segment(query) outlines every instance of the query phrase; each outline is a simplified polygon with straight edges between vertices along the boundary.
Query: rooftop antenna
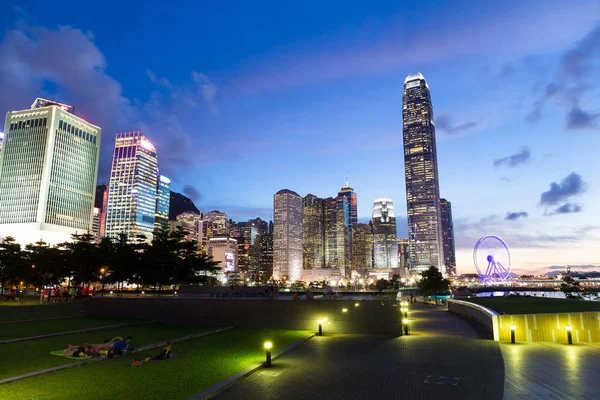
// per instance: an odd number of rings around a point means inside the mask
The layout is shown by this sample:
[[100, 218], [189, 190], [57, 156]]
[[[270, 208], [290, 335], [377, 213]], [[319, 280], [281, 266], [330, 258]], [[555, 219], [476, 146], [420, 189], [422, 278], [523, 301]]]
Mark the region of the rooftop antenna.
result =
[[346, 169], [346, 186], [349, 186], [348, 179], [348, 174]]

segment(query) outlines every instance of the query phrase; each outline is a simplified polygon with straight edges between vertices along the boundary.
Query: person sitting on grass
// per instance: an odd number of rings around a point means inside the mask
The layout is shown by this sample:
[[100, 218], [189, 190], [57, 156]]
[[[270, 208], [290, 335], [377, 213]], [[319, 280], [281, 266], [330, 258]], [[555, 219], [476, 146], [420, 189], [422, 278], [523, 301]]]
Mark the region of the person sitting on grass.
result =
[[145, 360], [146, 362], [151, 360], [156, 361], [165, 360], [169, 358], [171, 353], [172, 342], [170, 340], [163, 349], [163, 351], [159, 354], [153, 357], [147, 357]]

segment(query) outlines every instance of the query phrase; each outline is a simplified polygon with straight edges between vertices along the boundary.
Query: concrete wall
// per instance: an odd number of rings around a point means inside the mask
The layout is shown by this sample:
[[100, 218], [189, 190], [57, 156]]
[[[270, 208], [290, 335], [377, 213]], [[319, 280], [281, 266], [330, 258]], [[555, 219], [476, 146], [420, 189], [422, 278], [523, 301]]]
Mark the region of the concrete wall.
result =
[[466, 316], [475, 320], [487, 328], [494, 336], [494, 340], [498, 340], [497, 333], [494, 329], [494, 317], [498, 316], [498, 314], [492, 310], [470, 302], [450, 299], [448, 299], [448, 310], [452, 312]]
[[568, 343], [568, 338], [566, 326], [571, 326], [573, 343], [581, 342], [594, 343], [600, 343], [600, 312], [558, 313], [527, 314], [511, 315], [500, 315], [484, 307], [469, 302], [456, 300], [448, 300], [448, 310], [474, 319], [486, 327], [494, 334], [494, 341], [511, 342], [511, 332], [510, 325], [515, 325], [515, 341], [520, 342], [545, 342]]
[[[328, 320], [324, 327], [324, 332], [339, 333], [401, 335], [401, 319], [397, 302], [367, 301], [340, 301], [318, 300], [308, 301], [244, 299], [205, 299], [173, 298], [126, 298], [94, 297], [85, 302], [86, 313], [91, 316], [136, 318], [143, 319], [154, 319], [166, 322], [176, 322], [215, 326], [232, 326], [255, 328], [317, 330], [317, 320], [325, 316]], [[343, 312], [344, 307], [348, 312]]]

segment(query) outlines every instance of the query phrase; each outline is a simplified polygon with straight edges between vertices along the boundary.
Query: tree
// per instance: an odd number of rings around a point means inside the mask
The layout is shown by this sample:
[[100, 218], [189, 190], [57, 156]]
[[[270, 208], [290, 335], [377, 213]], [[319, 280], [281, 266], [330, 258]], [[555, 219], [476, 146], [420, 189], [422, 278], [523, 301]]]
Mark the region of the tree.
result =
[[381, 293], [389, 286], [389, 282], [385, 279], [381, 278], [376, 283], [376, 287], [379, 291]]
[[65, 251], [57, 247], [52, 247], [47, 243], [42, 240], [25, 246], [29, 274], [28, 281], [35, 286], [55, 285], [59, 283], [63, 278], [69, 274], [66, 263], [66, 256]]
[[12, 284], [26, 278], [27, 274], [26, 269], [27, 262], [21, 249], [21, 246], [11, 235], [4, 238], [0, 244], [0, 288], [4, 289], [4, 283], [9, 282]]
[[58, 247], [65, 249], [67, 256], [66, 258], [69, 282], [69, 286], [72, 284], [71, 280], [80, 283], [93, 281], [98, 279], [100, 275], [100, 270], [102, 267], [102, 260], [99, 254], [95, 236], [89, 233], [82, 234], [71, 234], [72, 241], [59, 244]]
[[565, 276], [562, 280], [563, 282], [560, 286], [560, 291], [564, 294], [567, 299], [582, 299], [584, 295], [585, 291], [581, 286], [580, 282], [569, 276]]
[[390, 279], [390, 284], [393, 289], [399, 289], [400, 285], [400, 275], [396, 274], [395, 273], [392, 277], [391, 281]]
[[[430, 266], [427, 270], [421, 273], [422, 278], [417, 282], [417, 287], [424, 297], [427, 296], [438, 295], [436, 294], [447, 292], [450, 286], [450, 282], [448, 279], [444, 279], [440, 271], [434, 266]], [[436, 305], [437, 303], [437, 296], [436, 298]]]

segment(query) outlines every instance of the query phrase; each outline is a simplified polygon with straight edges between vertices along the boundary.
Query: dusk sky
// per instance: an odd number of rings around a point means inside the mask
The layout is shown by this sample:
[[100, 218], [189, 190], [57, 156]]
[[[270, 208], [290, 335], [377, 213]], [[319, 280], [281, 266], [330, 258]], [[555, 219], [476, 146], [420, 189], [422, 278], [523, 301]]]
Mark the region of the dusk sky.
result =
[[0, 112], [27, 108], [39, 96], [75, 105], [76, 114], [104, 129], [99, 182], [107, 181], [116, 131], [139, 129], [157, 146], [160, 172], [172, 178], [172, 189], [189, 195], [202, 211], [221, 210], [237, 221], [255, 217], [271, 219], [274, 193], [285, 187], [302, 195], [335, 196], [347, 176], [358, 195], [359, 219], [369, 220], [374, 199], [387, 196], [395, 202], [400, 236], [407, 236], [402, 134], [402, 88], [406, 75], [420, 70], [430, 87], [435, 117], [441, 196], [452, 202], [459, 274], [473, 272], [472, 248], [478, 238], [489, 233], [501, 236], [512, 249], [514, 272], [548, 272], [555, 266], [600, 264], [600, 67], [600, 3], [596, 1], [397, 1], [307, 1], [297, 2], [178, 2], [137, 1], [71, 2], [27, 1], [0, 6]]

